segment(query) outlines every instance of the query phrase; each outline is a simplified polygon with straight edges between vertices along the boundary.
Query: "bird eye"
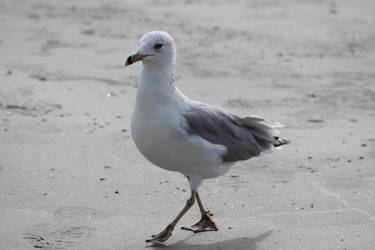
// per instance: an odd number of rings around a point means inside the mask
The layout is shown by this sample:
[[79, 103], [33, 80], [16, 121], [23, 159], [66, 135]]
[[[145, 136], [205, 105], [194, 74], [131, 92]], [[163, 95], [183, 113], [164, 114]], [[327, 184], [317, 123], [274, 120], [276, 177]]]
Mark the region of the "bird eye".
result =
[[154, 49], [161, 49], [163, 46], [163, 44], [155, 44], [154, 47]]

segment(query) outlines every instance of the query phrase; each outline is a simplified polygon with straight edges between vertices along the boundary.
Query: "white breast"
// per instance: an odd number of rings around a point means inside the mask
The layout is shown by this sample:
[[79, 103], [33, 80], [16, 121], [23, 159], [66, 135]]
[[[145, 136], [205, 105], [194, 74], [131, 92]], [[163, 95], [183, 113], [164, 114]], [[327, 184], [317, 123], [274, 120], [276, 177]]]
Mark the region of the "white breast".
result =
[[[223, 169], [221, 157], [226, 152], [226, 148], [222, 145], [215, 145], [199, 137], [188, 135], [185, 129], [187, 125], [181, 113], [187, 104], [183, 101], [181, 96], [176, 96], [176, 103], [170, 102], [161, 102], [157, 105], [136, 105], [132, 118], [131, 129], [133, 138], [138, 149], [149, 161], [158, 166], [165, 169], [180, 172], [186, 175], [191, 174], [195, 174], [204, 178], [214, 177], [221, 174], [227, 170], [227, 168]], [[177, 90], [176, 95], [180, 92]]]

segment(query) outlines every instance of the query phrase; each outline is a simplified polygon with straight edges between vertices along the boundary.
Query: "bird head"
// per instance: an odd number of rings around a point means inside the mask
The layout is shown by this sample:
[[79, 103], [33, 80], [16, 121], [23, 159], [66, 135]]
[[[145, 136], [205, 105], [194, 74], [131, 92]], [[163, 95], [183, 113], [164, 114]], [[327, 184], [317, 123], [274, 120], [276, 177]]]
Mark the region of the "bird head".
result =
[[138, 51], [134, 54], [128, 57], [125, 63], [125, 67], [138, 61], [142, 61], [145, 65], [149, 66], [159, 65], [157, 66], [168, 65], [174, 65], [176, 60], [176, 49], [174, 39], [167, 32], [161, 31], [152, 31], [147, 33], [141, 38], [139, 42]]

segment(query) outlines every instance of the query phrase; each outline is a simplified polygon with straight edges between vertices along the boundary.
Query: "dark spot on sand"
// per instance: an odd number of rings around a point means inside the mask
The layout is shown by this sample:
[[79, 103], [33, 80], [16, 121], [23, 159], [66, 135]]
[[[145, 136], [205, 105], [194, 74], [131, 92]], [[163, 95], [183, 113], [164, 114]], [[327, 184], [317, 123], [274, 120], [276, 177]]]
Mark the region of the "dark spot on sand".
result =
[[320, 119], [308, 119], [308, 122], [313, 123], [324, 123], [324, 120]]
[[36, 79], [40, 81], [47, 81], [47, 77], [39, 75], [31, 75], [31, 78]]
[[332, 2], [330, 6], [330, 10], [329, 10], [332, 15], [336, 15], [338, 13], [336, 4], [334, 3], [336, 2]]
[[28, 17], [29, 19], [33, 19], [36, 20], [40, 19], [40, 16], [36, 14], [29, 14]]
[[93, 29], [89, 29], [81, 31], [82, 34], [89, 36], [94, 34], [95, 32], [95, 30]]
[[9, 104], [11, 105], [6, 105], [5, 108], [8, 109], [18, 109], [25, 110], [28, 108], [25, 106], [13, 105]]

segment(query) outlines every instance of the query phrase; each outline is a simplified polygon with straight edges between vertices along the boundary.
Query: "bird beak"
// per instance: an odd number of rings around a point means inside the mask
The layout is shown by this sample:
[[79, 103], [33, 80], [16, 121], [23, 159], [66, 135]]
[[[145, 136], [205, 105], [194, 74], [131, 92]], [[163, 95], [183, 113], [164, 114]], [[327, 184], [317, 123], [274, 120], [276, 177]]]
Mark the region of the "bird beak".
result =
[[139, 52], [136, 53], [128, 57], [126, 61], [124, 67], [125, 65], [125, 67], [134, 63], [143, 59], [146, 55], [143, 55], [139, 54]]

